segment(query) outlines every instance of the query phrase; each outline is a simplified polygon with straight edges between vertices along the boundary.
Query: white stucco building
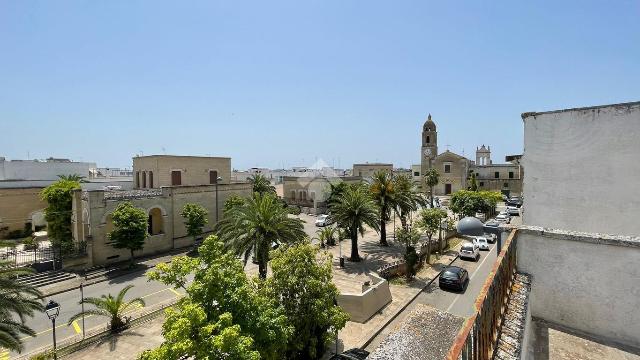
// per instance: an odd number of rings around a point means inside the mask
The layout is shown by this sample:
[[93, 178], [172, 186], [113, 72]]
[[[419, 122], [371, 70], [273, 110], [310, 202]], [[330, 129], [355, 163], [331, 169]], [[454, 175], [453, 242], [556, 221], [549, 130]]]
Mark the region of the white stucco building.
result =
[[50, 158], [43, 160], [13, 160], [7, 161], [4, 157], [0, 157], [0, 180], [57, 180], [59, 175], [79, 175], [89, 179], [91, 174], [90, 170], [96, 168], [96, 164], [89, 162], [75, 162], [68, 159], [60, 159]]

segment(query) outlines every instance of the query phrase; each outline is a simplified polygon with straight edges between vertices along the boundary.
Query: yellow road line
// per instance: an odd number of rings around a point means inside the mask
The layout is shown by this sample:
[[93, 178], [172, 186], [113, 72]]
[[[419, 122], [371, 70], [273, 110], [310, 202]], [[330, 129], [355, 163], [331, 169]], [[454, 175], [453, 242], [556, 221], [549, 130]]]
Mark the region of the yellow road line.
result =
[[183, 296], [182, 295], [182, 294], [178, 292], [178, 291], [173, 288], [169, 288], [169, 290], [179, 297]]
[[0, 360], [9, 360], [9, 353], [8, 351], [1, 348], [0, 349]]
[[[175, 290], [171, 288], [166, 288], [143, 296], [140, 298], [145, 298], [164, 292], [168, 290], [173, 291]], [[35, 334], [37, 336], [51, 332], [53, 330], [50, 328], [45, 330], [44, 330]], [[58, 325], [57, 324], [56, 329], [68, 326], [65, 322], [62, 324]], [[31, 336], [26, 336], [20, 339], [21, 340], [26, 340], [32, 338]], [[92, 317], [94, 315], [88, 315], [84, 317], [86, 318], [85, 319]], [[0, 351], [0, 360], [6, 360], [1, 357], [2, 353]]]
[[82, 332], [80, 327], [76, 320], [72, 322], [73, 327], [77, 334], [81, 334]]

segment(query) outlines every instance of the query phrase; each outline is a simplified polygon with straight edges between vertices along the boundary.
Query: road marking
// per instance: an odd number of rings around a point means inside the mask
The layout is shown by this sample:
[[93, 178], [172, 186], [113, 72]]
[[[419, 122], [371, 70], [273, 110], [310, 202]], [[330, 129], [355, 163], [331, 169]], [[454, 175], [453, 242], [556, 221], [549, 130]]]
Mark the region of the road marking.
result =
[[169, 290], [179, 297], [180, 297], [183, 295], [180, 293], [176, 290], [172, 288], [169, 288]]
[[0, 360], [9, 360], [9, 354], [8, 350], [7, 350], [0, 348]]
[[80, 327], [78, 323], [77, 324], [77, 320], [74, 320], [72, 323], [73, 327], [77, 334], [81, 334], [82, 332]]
[[[485, 257], [474, 271], [473, 274], [471, 274], [469, 278], [469, 283], [471, 280], [479, 270], [487, 259], [488, 259], [491, 252], [495, 247], [495, 244], [489, 251]], [[450, 305], [447, 309], [446, 312], [450, 312], [451, 308], [454, 306], [458, 299], [462, 297], [461, 295], [458, 295]]]

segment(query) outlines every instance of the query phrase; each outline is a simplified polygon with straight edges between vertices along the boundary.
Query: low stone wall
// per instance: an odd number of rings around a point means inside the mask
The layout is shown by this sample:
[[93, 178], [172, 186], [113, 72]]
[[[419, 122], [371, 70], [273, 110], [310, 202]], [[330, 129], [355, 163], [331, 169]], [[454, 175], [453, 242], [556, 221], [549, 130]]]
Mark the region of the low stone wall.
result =
[[374, 275], [369, 275], [373, 285], [360, 294], [352, 294], [344, 293], [339, 295], [338, 300], [338, 305], [350, 315], [350, 320], [359, 323], [364, 323], [392, 300], [388, 282], [381, 278]]
[[531, 307], [532, 316], [612, 342], [640, 348], [640, 311], [638, 311], [638, 294], [640, 294], [640, 270], [640, 238], [599, 234], [583, 233], [526, 226], [521, 226], [517, 233], [518, 241], [517, 248], [518, 270], [532, 275]]

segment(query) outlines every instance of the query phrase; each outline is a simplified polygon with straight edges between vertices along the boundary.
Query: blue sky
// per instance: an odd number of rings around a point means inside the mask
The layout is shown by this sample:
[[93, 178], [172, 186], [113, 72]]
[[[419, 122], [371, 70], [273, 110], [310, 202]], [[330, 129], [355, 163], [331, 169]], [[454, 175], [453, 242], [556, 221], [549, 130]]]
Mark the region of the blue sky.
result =
[[471, 156], [476, 147], [484, 143], [492, 146], [494, 161], [504, 161], [504, 155], [522, 152], [522, 112], [547, 110], [640, 100], [640, 1], [494, 1], [490, 2], [410, 1], [155, 1], [0, 1], [0, 155], [13, 159], [55, 156], [96, 162], [101, 166], [131, 166], [131, 157], [136, 154], [231, 155], [234, 168], [312, 165], [316, 158], [347, 168], [354, 162], [383, 161], [406, 167], [419, 162], [421, 126], [429, 112], [438, 125], [440, 147]]

